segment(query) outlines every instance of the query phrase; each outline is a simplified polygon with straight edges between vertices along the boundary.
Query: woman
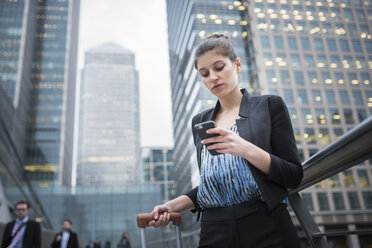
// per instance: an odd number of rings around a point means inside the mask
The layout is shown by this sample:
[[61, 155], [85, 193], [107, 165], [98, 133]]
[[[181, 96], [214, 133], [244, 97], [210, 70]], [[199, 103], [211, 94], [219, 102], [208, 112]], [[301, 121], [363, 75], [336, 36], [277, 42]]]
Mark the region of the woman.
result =
[[[292, 127], [287, 109], [281, 97], [272, 95], [258, 96], [253, 97], [245, 90], [239, 90], [239, 76], [242, 64], [241, 59], [237, 57], [230, 39], [224, 35], [214, 34], [203, 41], [196, 51], [195, 56], [195, 67], [198, 71], [206, 88], [219, 99], [215, 107], [198, 114], [192, 119], [192, 125], [211, 120], [215, 122], [217, 127], [206, 132], [219, 134], [219, 136], [202, 140], [193, 132], [200, 172], [200, 186], [181, 196], [162, 205], [156, 206], [152, 212], [154, 219], [148, 226], [163, 227], [169, 223], [169, 213], [190, 210], [202, 212], [200, 242], [198, 247], [282, 247], [288, 248], [301, 246], [284, 201], [288, 193], [287, 188], [296, 188], [302, 180], [303, 172], [299, 159]], [[207, 150], [215, 149], [220, 155], [212, 156]], [[209, 143], [216, 143], [206, 147]]]

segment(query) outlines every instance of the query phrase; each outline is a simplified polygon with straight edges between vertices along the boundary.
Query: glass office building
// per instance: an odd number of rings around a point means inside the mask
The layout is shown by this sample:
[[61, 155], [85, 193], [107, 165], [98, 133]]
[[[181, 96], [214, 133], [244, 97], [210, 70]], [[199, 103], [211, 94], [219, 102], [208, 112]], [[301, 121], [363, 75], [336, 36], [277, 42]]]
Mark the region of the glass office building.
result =
[[41, 0], [37, 2], [34, 18], [35, 26], [33, 30], [33, 42], [31, 72], [30, 108], [28, 115], [27, 136], [25, 152], [25, 168], [31, 180], [39, 187], [50, 187], [55, 184], [62, 185], [71, 185], [72, 165], [73, 131], [74, 119], [75, 92], [79, 15], [79, 0]]
[[36, 1], [26, 0], [8, 0], [0, 2], [0, 63], [1, 137], [1, 181], [5, 196], [8, 201], [7, 205], [11, 206], [20, 199], [28, 199], [32, 204], [35, 212], [34, 216], [46, 220], [44, 227], [52, 227], [47, 217], [49, 209], [42, 207], [36, 196], [39, 188], [51, 187], [54, 185], [71, 184], [71, 177], [75, 91], [75, 86], [79, 7], [79, 0], [40, 0]]
[[32, 206], [29, 216], [41, 222], [43, 228], [50, 229], [52, 228], [51, 223], [38, 196], [35, 192], [30, 182], [24, 172], [21, 154], [21, 149], [16, 143], [23, 143], [19, 136], [14, 136], [13, 133], [17, 133], [24, 128], [24, 124], [17, 117], [17, 109], [13, 107], [13, 103], [6, 91], [0, 85], [0, 224], [4, 224], [15, 218], [14, 205], [18, 200], [28, 200]]
[[131, 51], [112, 43], [107, 43], [88, 50], [85, 54], [85, 64], [82, 74], [80, 97], [78, 158], [77, 165], [77, 185], [119, 185], [132, 184], [139, 181], [140, 147], [139, 98], [138, 73], [135, 68], [135, 56]]
[[173, 149], [166, 147], [142, 147], [141, 149], [143, 181], [146, 185], [146, 183], [160, 184], [162, 189], [163, 201], [165, 202], [176, 197], [175, 190], [176, 181], [174, 170], [175, 166], [173, 160]]
[[[184, 192], [197, 184], [198, 171], [190, 128], [192, 116], [208, 106], [208, 100], [212, 101], [209, 107], [213, 107], [215, 102], [205, 91], [193, 67], [193, 52], [198, 43], [209, 33], [217, 32], [229, 35], [237, 48], [238, 55], [244, 57], [243, 62], [248, 68], [241, 73], [241, 87], [254, 87], [249, 90], [255, 94], [277, 94], [283, 97], [288, 106], [301, 159], [305, 160], [372, 114], [372, 25], [372, 2], [355, 0], [273, 0], [221, 1], [197, 0], [195, 1], [167, 1], [172, 93], [175, 146], [174, 151], [175, 157], [176, 173], [182, 180], [177, 186], [178, 193]], [[372, 188], [371, 184], [372, 176], [371, 161], [367, 161], [303, 191], [302, 195], [309, 208], [313, 213], [318, 224], [327, 231], [360, 229], [369, 225], [372, 212], [371, 200]], [[369, 243], [364, 237], [350, 236], [331, 239], [334, 245], [352, 245]], [[186, 133], [179, 130], [190, 130]]]
[[[98, 237], [101, 241], [102, 247], [106, 240], [111, 241], [111, 247], [116, 247], [123, 232], [128, 232], [130, 237], [132, 247], [139, 247], [140, 243], [140, 232], [137, 226], [136, 218], [137, 214], [151, 212], [154, 206], [162, 203], [161, 185], [156, 184], [149, 184], [145, 185], [107, 186], [84, 186], [74, 187], [64, 186], [52, 188], [43, 188], [38, 190], [42, 205], [48, 210], [49, 216], [52, 216], [51, 223], [56, 232], [62, 229], [63, 220], [67, 218], [72, 221], [72, 230], [77, 233], [84, 247], [88, 244], [89, 241], [93, 241]], [[145, 230], [149, 240], [158, 240], [167, 236], [161, 229], [149, 228]]]

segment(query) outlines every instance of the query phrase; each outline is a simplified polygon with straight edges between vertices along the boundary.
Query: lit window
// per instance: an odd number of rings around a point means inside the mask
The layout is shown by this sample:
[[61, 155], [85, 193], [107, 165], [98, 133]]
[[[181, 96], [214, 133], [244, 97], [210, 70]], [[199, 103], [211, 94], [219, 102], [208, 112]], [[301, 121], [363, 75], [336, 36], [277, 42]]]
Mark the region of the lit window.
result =
[[[328, 130], [327, 128], [320, 128], [319, 131], [319, 136], [320, 144], [324, 146], [328, 145], [331, 142]], [[318, 122], [320, 122], [323, 126], [326, 121], [322, 117], [318, 117]], [[323, 122], [324, 120], [324, 124]]]
[[330, 114], [332, 119], [332, 124], [339, 124], [341, 123], [340, 119], [341, 119], [338, 109], [329, 109]]

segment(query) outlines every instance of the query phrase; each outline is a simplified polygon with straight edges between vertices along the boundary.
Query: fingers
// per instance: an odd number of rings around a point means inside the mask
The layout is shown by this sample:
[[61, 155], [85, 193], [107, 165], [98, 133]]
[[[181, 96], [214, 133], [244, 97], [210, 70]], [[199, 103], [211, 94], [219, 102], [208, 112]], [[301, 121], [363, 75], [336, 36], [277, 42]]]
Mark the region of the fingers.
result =
[[160, 227], [164, 227], [168, 225], [170, 220], [170, 216], [168, 207], [164, 205], [157, 205], [159, 206], [155, 206], [153, 211], [152, 212], [153, 220], [148, 223], [148, 226]]
[[207, 130], [206, 133], [210, 134], [217, 133], [221, 135], [225, 135], [230, 132], [228, 130], [224, 128], [216, 127], [217, 128], [212, 128]]
[[163, 205], [157, 205], [159, 206], [155, 206], [155, 207], [151, 214], [152, 214], [153, 217], [155, 221], [156, 220], [157, 220], [160, 214], [164, 213], [165, 212], [169, 212], [169, 208], [168, 210], [167, 206]]
[[153, 220], [148, 223], [148, 226], [152, 226], [157, 228], [161, 228], [165, 227], [169, 224], [170, 220], [170, 214], [166, 212], [160, 214], [157, 220]]
[[212, 130], [213, 130], [213, 133], [218, 133], [221, 135], [219, 136], [213, 137], [202, 140], [203, 145], [204, 144], [215, 143], [220, 143], [231, 142], [233, 138], [233, 133], [228, 130], [221, 128], [213, 128], [215, 129], [210, 129], [207, 131]]

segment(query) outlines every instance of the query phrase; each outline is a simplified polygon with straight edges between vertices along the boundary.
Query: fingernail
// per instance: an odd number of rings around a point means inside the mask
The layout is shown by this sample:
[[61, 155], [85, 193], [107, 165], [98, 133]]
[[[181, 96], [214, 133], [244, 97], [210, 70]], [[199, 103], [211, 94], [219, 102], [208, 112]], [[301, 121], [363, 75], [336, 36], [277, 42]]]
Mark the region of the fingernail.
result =
[[158, 216], [155, 216], [154, 219], [157, 220], [158, 218]]

